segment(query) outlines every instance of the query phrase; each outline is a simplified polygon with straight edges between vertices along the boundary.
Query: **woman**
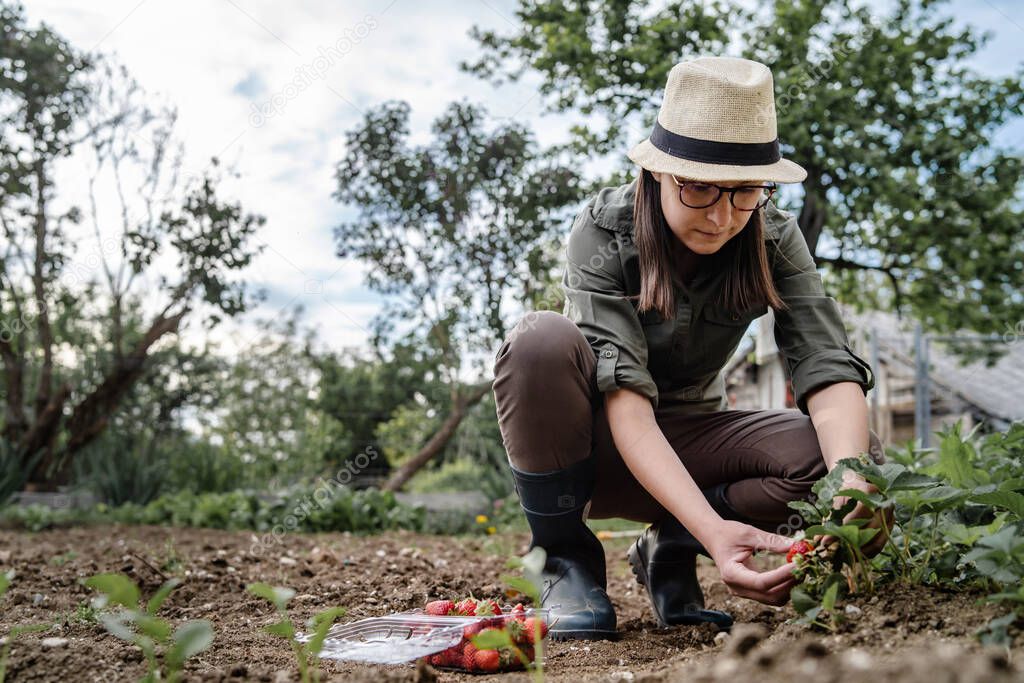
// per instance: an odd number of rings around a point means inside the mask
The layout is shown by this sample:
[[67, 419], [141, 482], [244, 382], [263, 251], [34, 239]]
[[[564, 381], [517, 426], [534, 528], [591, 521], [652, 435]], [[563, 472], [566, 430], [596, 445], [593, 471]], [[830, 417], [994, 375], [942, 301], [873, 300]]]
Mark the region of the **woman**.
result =
[[[602, 189], [576, 218], [568, 239], [564, 277], [565, 313], [535, 312], [524, 317], [496, 353], [494, 389], [500, 426], [520, 500], [536, 544], [547, 550], [543, 604], [557, 606], [554, 638], [613, 638], [617, 619], [606, 592], [605, 553], [584, 519], [618, 517], [652, 523], [627, 553], [637, 580], [646, 586], [656, 618], [664, 625], [711, 622], [728, 629], [732, 616], [706, 608], [695, 570], [697, 552], [713, 559], [731, 593], [770, 604], [784, 604], [794, 583], [791, 563], [759, 573], [749, 558], [758, 549], [784, 554], [801, 522], [786, 503], [810, 496], [812, 485], [841, 459], [867, 451], [881, 463], [881, 446], [868, 428], [865, 395], [875, 381], [868, 365], [851, 351], [835, 301], [827, 296], [795, 219], [769, 201], [777, 183], [802, 182], [807, 172], [779, 154], [771, 72], [764, 64], [737, 58], [700, 58], [672, 68], [654, 132], [628, 154], [640, 168], [637, 179], [624, 186]], [[790, 371], [797, 410], [727, 410], [722, 370], [750, 323], [771, 308], [775, 312], [775, 336]], [[867, 551], [870, 556], [885, 542], [882, 531]], [[868, 482], [854, 476], [849, 484], [871, 492]], [[860, 504], [849, 517], [870, 516]]]

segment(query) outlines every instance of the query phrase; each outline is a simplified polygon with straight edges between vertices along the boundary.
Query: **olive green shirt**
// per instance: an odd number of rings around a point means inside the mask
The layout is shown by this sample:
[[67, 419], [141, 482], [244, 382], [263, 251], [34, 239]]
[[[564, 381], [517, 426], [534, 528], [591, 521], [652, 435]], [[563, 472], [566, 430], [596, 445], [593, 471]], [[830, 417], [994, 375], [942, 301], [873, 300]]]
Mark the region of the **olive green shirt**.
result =
[[[633, 237], [633, 203], [637, 181], [629, 184], [601, 189], [575, 218], [566, 247], [566, 267], [561, 281], [566, 300], [563, 313], [577, 324], [596, 354], [596, 383], [601, 393], [624, 387], [648, 397], [655, 408], [677, 408], [684, 412], [704, 412], [728, 409], [723, 370], [752, 321], [768, 312], [767, 306], [735, 314], [715, 302], [726, 273], [697, 272], [691, 284], [675, 283], [676, 318], [665, 320], [654, 310], [637, 313], [637, 300], [625, 297], [640, 294], [638, 256]], [[856, 382], [865, 393], [875, 385], [869, 364], [852, 352], [836, 301], [825, 294], [822, 281], [794, 216], [770, 203], [766, 206], [764, 238], [775, 287], [789, 309], [775, 312], [775, 339], [790, 372], [796, 406], [807, 415], [806, 398], [814, 389], [840, 382]]]

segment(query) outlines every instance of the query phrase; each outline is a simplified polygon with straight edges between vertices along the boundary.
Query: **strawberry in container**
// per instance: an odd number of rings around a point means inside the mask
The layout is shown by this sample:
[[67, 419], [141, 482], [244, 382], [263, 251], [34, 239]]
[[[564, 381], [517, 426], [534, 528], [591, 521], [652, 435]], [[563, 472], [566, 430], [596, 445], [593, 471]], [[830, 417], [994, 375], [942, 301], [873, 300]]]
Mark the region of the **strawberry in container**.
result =
[[435, 667], [460, 671], [483, 673], [524, 669], [540, 655], [549, 625], [549, 610], [528, 608], [521, 604], [503, 607], [495, 600], [482, 600], [469, 597], [457, 601], [447, 600], [430, 601], [424, 608], [334, 626], [328, 633], [319, 656], [325, 658], [381, 664], [413, 663], [424, 658]]
[[455, 602], [444, 600], [432, 601], [426, 605], [424, 612], [439, 617], [475, 617], [475, 620], [462, 627], [463, 638], [459, 643], [441, 652], [428, 656], [427, 660], [435, 667], [482, 673], [522, 669], [535, 661], [537, 643], [543, 641], [548, 632], [547, 611], [527, 609], [521, 604], [503, 609], [496, 600], [477, 600], [471, 597]]

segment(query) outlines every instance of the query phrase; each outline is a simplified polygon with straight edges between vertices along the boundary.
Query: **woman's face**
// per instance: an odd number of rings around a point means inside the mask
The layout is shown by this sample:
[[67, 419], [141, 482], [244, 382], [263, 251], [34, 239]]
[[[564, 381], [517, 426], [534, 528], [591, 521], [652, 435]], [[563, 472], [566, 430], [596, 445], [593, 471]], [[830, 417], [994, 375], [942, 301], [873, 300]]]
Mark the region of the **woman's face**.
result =
[[[660, 185], [662, 210], [670, 228], [677, 238], [694, 253], [702, 255], [714, 254], [730, 239], [740, 232], [748, 222], [753, 212], [740, 210], [734, 207], [727, 194], [723, 192], [715, 204], [705, 208], [696, 209], [688, 207], [681, 202], [679, 187], [667, 173], [653, 173]], [[742, 181], [728, 182], [722, 181], [715, 184], [725, 187], [764, 184], [760, 182]]]

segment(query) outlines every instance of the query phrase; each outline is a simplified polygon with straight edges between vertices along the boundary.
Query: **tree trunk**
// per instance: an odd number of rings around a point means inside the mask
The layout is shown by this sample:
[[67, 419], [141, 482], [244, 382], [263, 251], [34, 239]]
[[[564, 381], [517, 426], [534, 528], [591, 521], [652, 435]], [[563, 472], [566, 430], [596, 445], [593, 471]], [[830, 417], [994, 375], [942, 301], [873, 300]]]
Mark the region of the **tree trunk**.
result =
[[[40, 490], [47, 490], [66, 479], [74, 455], [100, 435], [107, 426], [110, 416], [144, 371], [150, 347], [164, 334], [175, 332], [188, 309], [169, 317], [159, 315], [132, 351], [115, 363], [98, 386], [75, 406], [66, 423], [69, 439], [57, 458], [43, 456], [33, 469], [29, 481]], [[51, 396], [49, 402], [19, 445], [23, 460], [26, 464], [42, 449], [44, 454], [49, 452], [60, 429], [64, 405], [71, 392], [71, 387], [64, 383]], [[55, 461], [58, 469], [53, 471]]]
[[78, 451], [97, 437], [106, 427], [110, 416], [130, 389], [143, 373], [149, 350], [156, 341], [165, 334], [176, 331], [186, 312], [184, 310], [172, 316], [157, 318], [133, 350], [119, 360], [96, 389], [75, 407], [67, 424], [69, 436], [64, 455], [67, 462]]
[[452, 411], [435, 434], [428, 441], [420, 451], [392, 474], [381, 488], [386, 491], [397, 491], [403, 487], [413, 475], [440, 452], [453, 436], [456, 430], [470, 408], [479, 402], [491, 388], [491, 383], [475, 386], [466, 396], [459, 396], [453, 403]]
[[826, 218], [826, 204], [817, 194], [817, 188], [810, 185], [805, 185], [805, 193], [804, 202], [798, 218], [798, 224], [804, 237], [811, 255], [815, 255]]

